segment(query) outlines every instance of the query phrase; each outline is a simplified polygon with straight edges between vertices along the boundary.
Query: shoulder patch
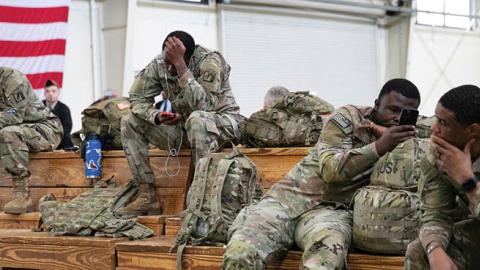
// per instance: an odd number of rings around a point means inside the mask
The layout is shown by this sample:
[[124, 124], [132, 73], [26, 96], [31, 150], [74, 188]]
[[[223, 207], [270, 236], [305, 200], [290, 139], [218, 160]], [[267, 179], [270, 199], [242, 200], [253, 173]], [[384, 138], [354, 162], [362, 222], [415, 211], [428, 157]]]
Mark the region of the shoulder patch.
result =
[[337, 125], [345, 134], [349, 134], [353, 132], [353, 130], [352, 121], [350, 120], [342, 114], [340, 113], [336, 113], [330, 118], [330, 122], [331, 121]]
[[208, 70], [204, 72], [202, 79], [207, 82], [213, 82], [215, 78], [215, 72]]
[[13, 95], [16, 102], [18, 103], [22, 101], [26, 98], [24, 94], [21, 90], [22, 89], [20, 89], [16, 91]]

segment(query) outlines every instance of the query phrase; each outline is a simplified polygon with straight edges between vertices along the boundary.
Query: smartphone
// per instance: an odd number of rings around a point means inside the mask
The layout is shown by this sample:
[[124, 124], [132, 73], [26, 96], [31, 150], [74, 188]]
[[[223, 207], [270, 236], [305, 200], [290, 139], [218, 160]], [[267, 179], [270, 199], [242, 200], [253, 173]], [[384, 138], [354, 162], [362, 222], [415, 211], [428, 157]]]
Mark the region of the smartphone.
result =
[[401, 111], [400, 122], [399, 120], [399, 125], [411, 125], [415, 126], [419, 114], [418, 110], [410, 109], [405, 109]]

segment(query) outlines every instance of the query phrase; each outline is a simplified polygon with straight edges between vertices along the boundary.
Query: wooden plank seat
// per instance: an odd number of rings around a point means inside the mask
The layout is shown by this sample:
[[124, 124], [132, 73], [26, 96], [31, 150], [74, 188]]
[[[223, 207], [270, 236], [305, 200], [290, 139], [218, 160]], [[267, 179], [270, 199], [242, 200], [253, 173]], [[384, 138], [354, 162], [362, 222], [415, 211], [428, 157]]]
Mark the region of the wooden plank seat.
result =
[[[116, 247], [118, 264], [118, 270], [137, 270], [160, 269], [176, 269], [176, 253], [168, 253], [174, 242], [174, 236], [161, 236], [159, 237], [136, 241], [116, 243]], [[202, 246], [187, 246], [184, 251], [183, 262], [184, 269], [193, 270], [216, 269], [220, 269], [222, 258], [224, 251], [224, 247]], [[387, 256], [360, 254], [350, 254], [348, 257], [348, 269], [353, 270], [374, 270], [378, 269], [393, 270], [398, 270], [403, 269], [403, 257], [395, 256]], [[281, 261], [273, 263], [267, 267], [270, 269], [280, 269], [284, 270], [289, 269], [298, 269], [301, 258], [301, 251], [289, 251], [285, 258]]]
[[[58, 200], [69, 200], [92, 187], [92, 183], [86, 180], [84, 176], [84, 163], [78, 153], [61, 151], [43, 152], [30, 155], [30, 169], [32, 174], [30, 178], [31, 196], [37, 210], [39, 198], [49, 193], [53, 193]], [[187, 185], [191, 160], [190, 150], [181, 150], [179, 157], [179, 163], [180, 169], [177, 176], [168, 176], [165, 171], [165, 162], [168, 156], [166, 151], [154, 149], [150, 151], [150, 160], [156, 177], [155, 182], [157, 195], [162, 204], [163, 211], [162, 214], [178, 214], [184, 207], [184, 199], [187, 189]], [[123, 184], [132, 178], [128, 164], [123, 151], [117, 150], [115, 151], [103, 151], [102, 156], [102, 177], [107, 178], [114, 175], [119, 184]], [[11, 197], [11, 189], [12, 185], [10, 175], [3, 170], [0, 170], [0, 210]], [[175, 172], [177, 164], [175, 158], [171, 158], [168, 165], [169, 172]]]
[[129, 240], [126, 238], [113, 238], [91, 237], [67, 236], [50, 236], [45, 232], [32, 232], [29, 230], [11, 230], [0, 230], [0, 266], [5, 267], [28, 269], [50, 269], [63, 270], [98, 269], [100, 270], [116, 268], [116, 261], [115, 244]]

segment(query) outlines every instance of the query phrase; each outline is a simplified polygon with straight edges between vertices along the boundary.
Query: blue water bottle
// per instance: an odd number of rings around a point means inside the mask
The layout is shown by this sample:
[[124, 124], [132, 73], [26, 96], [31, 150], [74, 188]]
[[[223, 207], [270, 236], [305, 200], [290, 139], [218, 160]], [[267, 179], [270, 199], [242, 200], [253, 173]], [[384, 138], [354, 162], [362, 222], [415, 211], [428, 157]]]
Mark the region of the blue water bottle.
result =
[[101, 156], [102, 144], [100, 140], [97, 136], [89, 136], [87, 139], [85, 151], [85, 172], [86, 178], [94, 180], [96, 179], [100, 179], [101, 175]]

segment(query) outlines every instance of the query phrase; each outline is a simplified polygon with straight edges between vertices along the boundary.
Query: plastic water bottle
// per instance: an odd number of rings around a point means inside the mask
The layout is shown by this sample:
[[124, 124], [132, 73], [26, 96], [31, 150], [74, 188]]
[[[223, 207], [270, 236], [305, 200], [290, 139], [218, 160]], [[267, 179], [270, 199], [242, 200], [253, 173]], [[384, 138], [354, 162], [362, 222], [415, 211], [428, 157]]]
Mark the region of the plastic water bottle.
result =
[[101, 154], [102, 144], [98, 137], [94, 136], [89, 136], [87, 140], [85, 152], [85, 174], [87, 179], [91, 179], [93, 180], [101, 178]]

